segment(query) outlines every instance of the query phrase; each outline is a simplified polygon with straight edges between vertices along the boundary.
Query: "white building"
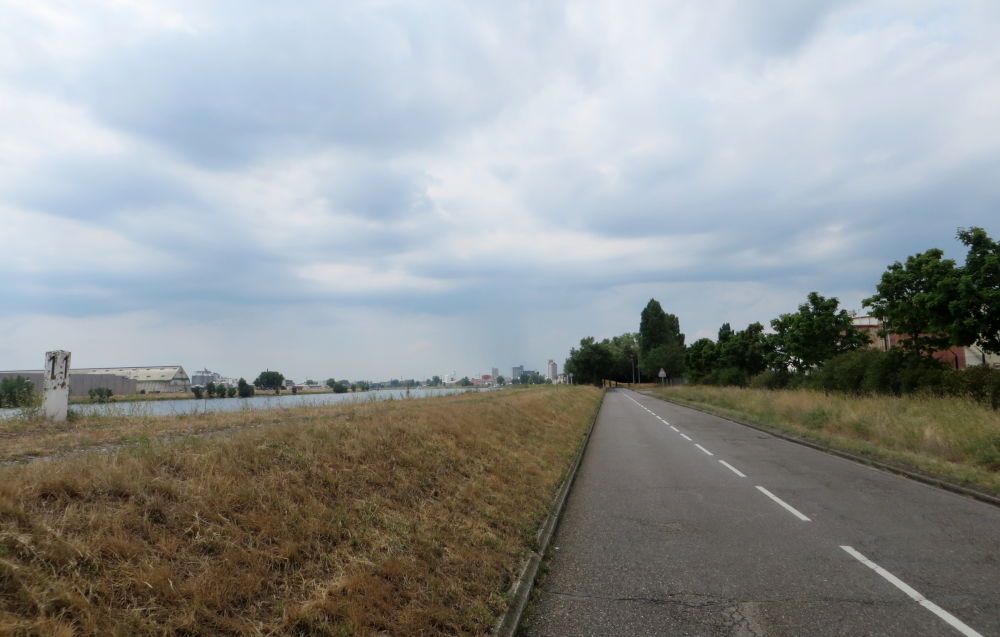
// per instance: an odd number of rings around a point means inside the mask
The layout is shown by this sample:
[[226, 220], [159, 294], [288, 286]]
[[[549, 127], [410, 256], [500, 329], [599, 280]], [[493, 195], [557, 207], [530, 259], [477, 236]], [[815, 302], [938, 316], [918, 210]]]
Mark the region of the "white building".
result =
[[555, 383], [558, 377], [557, 365], [554, 361], [550, 359], [547, 363], [547, 367], [546, 378]]

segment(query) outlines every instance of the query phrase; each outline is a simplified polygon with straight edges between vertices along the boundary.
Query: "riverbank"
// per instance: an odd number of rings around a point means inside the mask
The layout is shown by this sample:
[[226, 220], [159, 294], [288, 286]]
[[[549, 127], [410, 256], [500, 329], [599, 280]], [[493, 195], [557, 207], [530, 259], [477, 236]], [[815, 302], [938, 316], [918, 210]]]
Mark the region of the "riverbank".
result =
[[651, 389], [651, 395], [704, 410], [714, 414], [773, 428], [826, 446], [974, 487], [1000, 496], [1000, 413], [969, 400], [923, 396], [856, 396], [807, 390], [771, 390], [693, 385]]
[[484, 634], [506, 606], [505, 595], [533, 541], [535, 531], [577, 449], [602, 395], [589, 387], [559, 387], [516, 392], [466, 393], [430, 399], [148, 419], [138, 424], [148, 437], [173, 431], [183, 422], [209, 428], [234, 428], [225, 435], [190, 436], [163, 442], [151, 438], [115, 452], [58, 457], [47, 462], [0, 468], [0, 581], [6, 602], [0, 609], [0, 633], [114, 635], [151, 634]]
[[[189, 400], [198, 398], [191, 392], [171, 394], [147, 394], [113, 395], [108, 403], [136, 402]], [[95, 404], [99, 402], [86, 396], [70, 396], [69, 404]], [[298, 393], [304, 395], [309, 395], [333, 393], [333, 389], [309, 389]], [[259, 395], [275, 395], [273, 390], [256, 390]], [[294, 395], [292, 391], [282, 390], [281, 395]], [[202, 398], [207, 401], [215, 398]], [[365, 393], [363, 392], [349, 392], [353, 393]]]

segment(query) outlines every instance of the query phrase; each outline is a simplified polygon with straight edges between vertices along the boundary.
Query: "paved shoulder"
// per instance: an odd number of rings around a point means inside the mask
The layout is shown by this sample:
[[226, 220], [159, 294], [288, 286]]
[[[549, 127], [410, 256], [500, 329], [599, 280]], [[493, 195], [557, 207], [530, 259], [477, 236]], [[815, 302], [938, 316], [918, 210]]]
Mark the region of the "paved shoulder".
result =
[[724, 420], [627, 391], [609, 392], [554, 541], [550, 566], [524, 635], [954, 635], [1000, 634], [1000, 509], [858, 465]]

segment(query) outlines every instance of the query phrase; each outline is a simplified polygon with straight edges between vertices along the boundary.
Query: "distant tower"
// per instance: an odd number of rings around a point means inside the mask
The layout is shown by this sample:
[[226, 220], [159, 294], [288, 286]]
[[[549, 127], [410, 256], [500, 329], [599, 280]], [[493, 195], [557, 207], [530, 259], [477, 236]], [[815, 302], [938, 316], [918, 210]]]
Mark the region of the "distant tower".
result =
[[557, 381], [558, 376], [557, 369], [557, 365], [554, 360], [549, 359], [547, 363], [547, 373], [546, 377], [553, 382]]

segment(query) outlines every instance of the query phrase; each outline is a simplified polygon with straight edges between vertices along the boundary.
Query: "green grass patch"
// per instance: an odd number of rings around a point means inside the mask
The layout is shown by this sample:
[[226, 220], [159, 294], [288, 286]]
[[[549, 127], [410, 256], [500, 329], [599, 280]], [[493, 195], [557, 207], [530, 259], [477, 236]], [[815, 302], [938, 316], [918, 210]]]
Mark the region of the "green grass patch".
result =
[[766, 426], [832, 447], [966, 484], [1000, 495], [1000, 413], [970, 399], [951, 397], [914, 396], [857, 396], [808, 390], [776, 390], [691, 385], [653, 389], [652, 395], [727, 417]]

